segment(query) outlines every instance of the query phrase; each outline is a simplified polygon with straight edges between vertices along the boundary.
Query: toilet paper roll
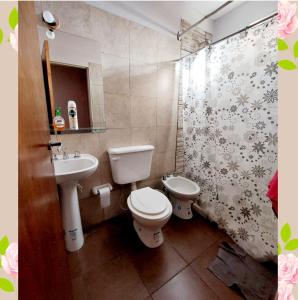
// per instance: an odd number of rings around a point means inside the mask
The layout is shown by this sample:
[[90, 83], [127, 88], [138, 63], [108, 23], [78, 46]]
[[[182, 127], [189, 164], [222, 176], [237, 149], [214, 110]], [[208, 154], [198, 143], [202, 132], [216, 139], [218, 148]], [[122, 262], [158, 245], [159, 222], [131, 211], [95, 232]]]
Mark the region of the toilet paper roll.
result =
[[104, 188], [100, 188], [99, 191], [100, 198], [101, 208], [104, 208], [110, 206], [110, 191], [109, 187], [102, 187]]

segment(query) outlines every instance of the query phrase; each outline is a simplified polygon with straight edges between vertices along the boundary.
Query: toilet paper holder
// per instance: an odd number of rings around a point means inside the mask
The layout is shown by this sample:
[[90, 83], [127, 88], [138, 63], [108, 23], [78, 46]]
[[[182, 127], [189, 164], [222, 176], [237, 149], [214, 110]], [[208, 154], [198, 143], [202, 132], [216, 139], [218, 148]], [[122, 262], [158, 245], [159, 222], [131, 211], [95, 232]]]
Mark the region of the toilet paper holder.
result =
[[100, 189], [107, 187], [108, 187], [111, 192], [113, 189], [112, 185], [109, 183], [106, 184], [101, 185], [97, 186], [94, 186], [92, 189], [93, 194], [95, 195], [99, 195], [100, 193]]

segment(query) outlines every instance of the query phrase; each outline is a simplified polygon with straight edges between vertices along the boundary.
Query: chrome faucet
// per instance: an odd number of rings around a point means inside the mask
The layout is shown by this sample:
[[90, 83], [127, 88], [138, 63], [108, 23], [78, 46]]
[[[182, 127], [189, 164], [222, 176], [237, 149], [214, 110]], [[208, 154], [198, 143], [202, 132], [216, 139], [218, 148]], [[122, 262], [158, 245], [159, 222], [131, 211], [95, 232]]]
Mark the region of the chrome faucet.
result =
[[65, 160], [69, 158], [69, 156], [67, 152], [65, 151], [63, 151], [63, 159]]
[[79, 151], [75, 151], [74, 156], [74, 158], [79, 158], [81, 155]]

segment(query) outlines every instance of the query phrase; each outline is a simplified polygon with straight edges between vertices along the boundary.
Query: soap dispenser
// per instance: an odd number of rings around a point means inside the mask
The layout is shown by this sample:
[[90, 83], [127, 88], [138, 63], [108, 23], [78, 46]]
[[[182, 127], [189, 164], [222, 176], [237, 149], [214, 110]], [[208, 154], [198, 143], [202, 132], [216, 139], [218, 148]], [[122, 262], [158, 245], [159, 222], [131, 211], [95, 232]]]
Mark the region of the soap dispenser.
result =
[[65, 128], [65, 123], [64, 119], [61, 115], [61, 108], [59, 107], [57, 107], [55, 111], [55, 116], [53, 120], [53, 124], [54, 130], [58, 132], [62, 132]]

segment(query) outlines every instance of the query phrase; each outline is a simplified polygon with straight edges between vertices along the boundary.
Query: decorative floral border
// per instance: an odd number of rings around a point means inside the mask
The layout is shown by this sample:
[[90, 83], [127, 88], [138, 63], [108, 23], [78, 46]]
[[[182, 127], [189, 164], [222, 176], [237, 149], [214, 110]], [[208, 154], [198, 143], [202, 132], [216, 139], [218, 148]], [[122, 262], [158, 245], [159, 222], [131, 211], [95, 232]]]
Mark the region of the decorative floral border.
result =
[[[280, 241], [278, 244], [278, 300], [294, 300], [293, 293], [294, 286], [298, 284], [298, 259], [294, 253], [292, 252], [298, 249], [298, 238], [292, 238], [292, 233], [291, 226], [287, 223], [282, 226], [280, 233]], [[294, 33], [298, 29], [297, 4], [293, 2], [283, 1], [278, 2], [278, 32], [277, 47], [279, 51], [284, 51], [291, 50], [291, 57], [288, 59], [283, 59], [278, 62], [279, 67], [287, 71], [298, 70], [298, 65], [296, 61], [298, 57], [298, 40], [294, 42], [293, 46], [291, 48], [286, 40], [286, 39]], [[289, 251], [290, 253], [284, 253]]]
[[[14, 242], [10, 244], [8, 237], [5, 235], [0, 241], [0, 290], [7, 292], [14, 292], [18, 275], [18, 244]], [[9, 42], [14, 50], [18, 52], [18, 11], [15, 6], [10, 12], [8, 18], [8, 22], [12, 32], [6, 33], [6, 35], [1, 27], [0, 27], [0, 46], [5, 40]], [[2, 272], [9, 276], [9, 279], [2, 276]], [[1, 26], [1, 20], [0, 21], [0, 26]], [[0, 298], [2, 298], [1, 295], [0, 293]]]
[[[11, 45], [14, 50], [18, 51], [18, 11], [16, 7], [14, 7], [11, 11], [8, 17], [8, 21], [11, 29], [14, 31], [12, 32], [10, 32], [9, 36], [7, 39], [8, 43], [9, 41]], [[5, 38], [5, 35], [2, 29], [0, 27], [0, 44], [2, 44]]]
[[[296, 15], [297, 7], [297, 3], [291, 3], [287, 1], [280, 1], [278, 4], [278, 18], [277, 16], [278, 24], [278, 33], [277, 46], [279, 51], [289, 50], [289, 46], [285, 39], [290, 35], [294, 33], [298, 28], [298, 18]], [[298, 57], [298, 39], [294, 44], [291, 50], [293, 55], [294, 61], [292, 58], [288, 59], [283, 59], [278, 62], [279, 67], [285, 70], [296, 70], [298, 67], [297, 63], [295, 61]]]
[[[4, 272], [15, 280], [18, 278], [18, 244], [16, 243], [12, 243], [10, 244], [7, 236], [4, 236], [0, 241], [0, 253], [1, 257], [0, 264], [0, 268], [3, 268]], [[15, 290], [14, 285], [14, 283], [10, 280], [4, 277], [0, 277], [0, 289], [1, 289], [6, 292], [12, 292]]]
[[294, 251], [298, 249], [298, 238], [292, 238], [292, 233], [290, 225], [287, 222], [282, 228], [280, 234], [281, 242], [278, 243], [278, 255], [279, 253], [278, 260], [278, 300], [289, 300], [294, 299], [292, 295], [293, 290], [294, 286], [298, 284], [298, 259], [295, 254], [291, 253], [285, 254], [281, 253], [285, 251], [290, 251], [290, 252]]

